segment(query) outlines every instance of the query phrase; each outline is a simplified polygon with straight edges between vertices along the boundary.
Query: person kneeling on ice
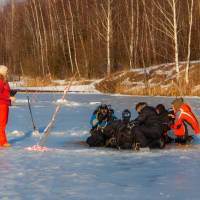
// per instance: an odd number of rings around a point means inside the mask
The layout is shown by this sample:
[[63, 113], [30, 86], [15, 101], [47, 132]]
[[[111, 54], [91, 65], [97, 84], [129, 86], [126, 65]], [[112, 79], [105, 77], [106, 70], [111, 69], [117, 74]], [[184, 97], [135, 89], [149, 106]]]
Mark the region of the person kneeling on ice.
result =
[[133, 147], [134, 142], [134, 138], [132, 132], [132, 128], [134, 124], [132, 120], [131, 122], [131, 112], [127, 109], [125, 109], [122, 113], [122, 119], [118, 125], [118, 127], [115, 133], [116, 141], [116, 147], [119, 149], [132, 149]]
[[15, 101], [16, 98], [12, 96], [10, 96], [11, 91], [10, 88], [9, 84], [7, 80], [7, 75], [8, 69], [6, 66], [2, 65], [0, 65], [0, 146], [5, 147], [9, 147], [11, 146], [8, 142], [7, 140], [6, 133], [5, 131], [8, 120], [9, 110], [9, 106], [11, 105], [11, 101]]
[[116, 119], [115, 115], [114, 114], [114, 110], [109, 107], [105, 104], [102, 104], [94, 111], [90, 121], [90, 123], [92, 126], [92, 128], [90, 132], [91, 134], [92, 135], [88, 137], [86, 142], [87, 142], [89, 146], [93, 147], [97, 147], [104, 146], [105, 144], [106, 139], [103, 133], [105, 128], [114, 120]]
[[108, 126], [106, 126], [103, 132], [104, 138], [106, 139], [105, 146], [106, 147], [122, 149], [130, 149], [132, 148], [133, 140], [131, 129], [132, 128], [130, 118], [131, 120], [131, 112], [127, 109], [125, 109], [122, 113], [122, 119], [115, 120], [111, 122]]
[[137, 104], [135, 108], [138, 113], [138, 117], [134, 120], [134, 126], [132, 129], [132, 134], [134, 135], [136, 142], [136, 149], [140, 148], [148, 147], [151, 148], [162, 148], [164, 147], [164, 143], [161, 139], [162, 132], [162, 128], [160, 120], [158, 118], [155, 108], [148, 106], [146, 102], [141, 102]]
[[172, 142], [174, 140], [170, 137], [169, 137], [168, 133], [172, 132], [171, 131], [171, 125], [174, 124], [174, 111], [170, 110], [170, 111], [167, 110], [163, 104], [159, 104], [155, 107], [159, 120], [161, 121], [162, 129], [162, 137], [164, 140], [165, 144], [168, 144]]
[[172, 107], [174, 111], [175, 115], [174, 123], [171, 127], [173, 130], [176, 137], [177, 137], [175, 141], [178, 143], [180, 143], [184, 144], [191, 141], [192, 137], [191, 134], [193, 133], [199, 136], [200, 132], [199, 122], [198, 122], [197, 118], [193, 112], [190, 106], [186, 103], [185, 103], [183, 98], [176, 98], [172, 103]]

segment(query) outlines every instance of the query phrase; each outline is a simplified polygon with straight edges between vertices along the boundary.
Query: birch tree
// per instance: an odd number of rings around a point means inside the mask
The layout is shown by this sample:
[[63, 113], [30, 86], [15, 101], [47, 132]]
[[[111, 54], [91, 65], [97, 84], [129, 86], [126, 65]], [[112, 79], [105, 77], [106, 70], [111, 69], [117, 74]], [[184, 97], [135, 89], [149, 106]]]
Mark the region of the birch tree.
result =
[[[174, 55], [176, 74], [177, 80], [179, 80], [179, 71], [180, 73], [179, 66], [179, 55], [178, 36], [178, 28], [177, 9], [177, 5], [179, 0], [168, 0], [164, 1], [164, 4], [162, 4], [158, 1], [160, 0], [153, 0], [153, 2], [156, 7], [160, 13], [160, 15], [163, 17], [153, 16], [155, 21], [157, 24], [154, 28], [163, 33], [173, 41], [174, 49]], [[166, 6], [165, 4], [166, 2]]]
[[[189, 69], [190, 63], [191, 47], [191, 36], [192, 32], [193, 18], [193, 14], [194, 0], [191, 0], [191, 4], [189, 10], [189, 26], [188, 41], [188, 50], [187, 61], [185, 75], [185, 81], [187, 85], [189, 82]], [[189, 1], [188, 4], [189, 6]]]
[[[100, 6], [101, 11], [98, 14], [99, 19], [101, 24], [102, 29], [101, 31], [98, 26], [98, 31], [99, 30], [98, 34], [106, 43], [106, 51], [107, 69], [107, 76], [109, 77], [111, 74], [111, 51], [112, 33], [112, 4], [113, 0], [107, 0], [105, 1], [101, 1]], [[95, 28], [96, 30], [97, 28], [97, 27]]]

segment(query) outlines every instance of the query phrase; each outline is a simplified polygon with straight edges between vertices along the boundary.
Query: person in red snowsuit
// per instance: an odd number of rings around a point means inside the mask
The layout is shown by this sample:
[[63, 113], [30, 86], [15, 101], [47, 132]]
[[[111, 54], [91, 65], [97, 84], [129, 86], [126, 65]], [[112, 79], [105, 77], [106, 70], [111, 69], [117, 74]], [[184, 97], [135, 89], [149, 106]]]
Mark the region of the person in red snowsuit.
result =
[[9, 107], [11, 103], [11, 101], [14, 101], [15, 99], [15, 97], [10, 97], [10, 87], [7, 80], [7, 73], [8, 69], [6, 66], [2, 65], [0, 65], [0, 146], [5, 147], [9, 147], [10, 145], [7, 140], [6, 134], [5, 129], [6, 131], [6, 126], [8, 121]]
[[183, 98], [177, 98], [172, 102], [172, 106], [175, 114], [175, 119], [174, 124], [170, 127], [173, 129], [178, 141], [181, 143], [183, 143], [187, 142], [190, 138], [188, 133], [193, 133], [196, 135], [200, 134], [200, 130], [199, 123], [197, 118], [193, 112], [190, 106], [184, 102]]

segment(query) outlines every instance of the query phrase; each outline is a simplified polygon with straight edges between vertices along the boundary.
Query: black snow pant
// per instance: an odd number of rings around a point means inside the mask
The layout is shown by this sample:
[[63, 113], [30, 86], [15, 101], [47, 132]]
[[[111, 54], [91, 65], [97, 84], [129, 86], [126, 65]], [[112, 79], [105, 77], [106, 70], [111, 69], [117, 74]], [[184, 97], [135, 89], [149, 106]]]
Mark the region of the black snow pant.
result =
[[133, 128], [132, 133], [135, 137], [136, 142], [140, 144], [140, 147], [147, 147], [154, 148], [158, 148], [160, 147], [160, 143], [159, 143], [161, 136], [162, 132], [162, 128], [158, 125], [154, 125], [150, 127], [148, 127], [141, 125], [143, 126], [137, 126]]

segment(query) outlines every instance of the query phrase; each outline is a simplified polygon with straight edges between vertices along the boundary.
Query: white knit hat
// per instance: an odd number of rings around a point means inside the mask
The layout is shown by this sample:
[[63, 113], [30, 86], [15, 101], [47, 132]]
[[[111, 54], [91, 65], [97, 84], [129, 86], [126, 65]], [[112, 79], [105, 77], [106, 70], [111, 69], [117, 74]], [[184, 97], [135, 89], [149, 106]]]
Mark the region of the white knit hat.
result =
[[6, 66], [2, 65], [0, 65], [0, 74], [4, 76], [6, 76], [8, 69]]

